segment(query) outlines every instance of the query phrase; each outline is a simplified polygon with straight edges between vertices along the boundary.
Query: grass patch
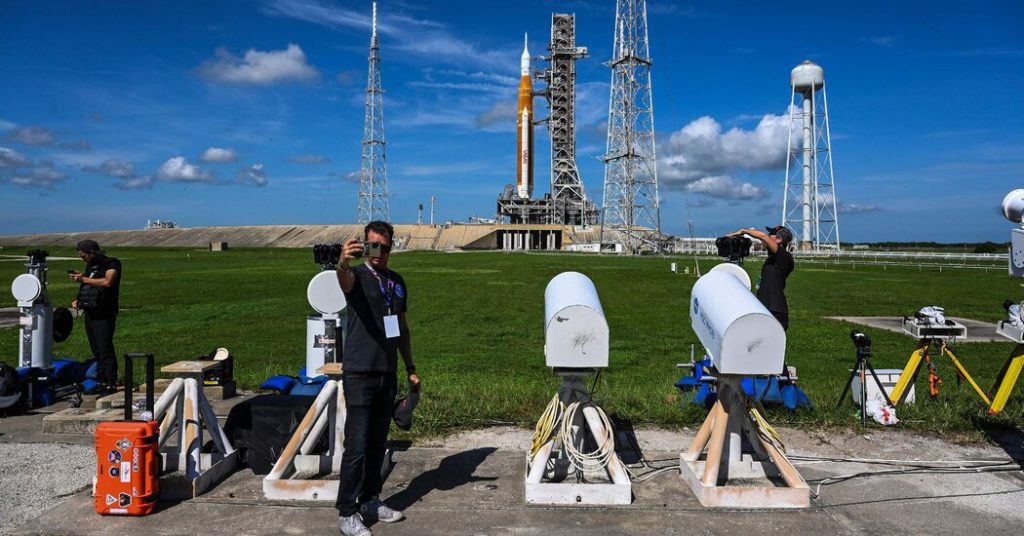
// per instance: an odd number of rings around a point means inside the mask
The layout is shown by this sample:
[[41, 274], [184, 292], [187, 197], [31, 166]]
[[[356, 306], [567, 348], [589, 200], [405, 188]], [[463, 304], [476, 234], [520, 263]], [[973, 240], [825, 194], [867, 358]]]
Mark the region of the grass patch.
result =
[[[404, 275], [410, 289], [410, 325], [417, 365], [426, 389], [417, 417], [417, 433], [432, 434], [499, 423], [531, 426], [557, 389], [558, 381], [543, 364], [543, 291], [549, 279], [566, 270], [586, 273], [597, 286], [611, 331], [610, 366], [600, 377], [596, 394], [603, 407], [619, 419], [671, 428], [698, 425], [706, 413], [672, 387], [681, 374], [674, 364], [689, 360], [691, 344], [702, 350], [689, 325], [687, 307], [694, 276], [670, 273], [669, 262], [692, 267], [692, 259], [597, 257], [588, 255], [408, 252], [395, 255], [392, 266]], [[236, 249], [217, 253], [191, 249], [112, 248], [110, 253], [123, 260], [122, 308], [115, 342], [118, 352], [153, 351], [160, 365], [206, 353], [222, 345], [236, 356], [236, 378], [244, 388], [252, 388], [273, 374], [294, 374], [305, 362], [305, 317], [313, 313], [305, 299], [306, 285], [317, 269], [307, 249]], [[847, 335], [854, 325], [822, 318], [828, 316], [902, 316], [926, 305], [943, 305], [949, 314], [994, 322], [1002, 317], [1001, 301], [1020, 298], [1021, 284], [997, 270], [875, 266], [813, 265], [799, 260], [788, 287], [791, 315], [787, 361], [798, 368], [801, 384], [816, 405], [813, 411], [772, 410], [769, 420], [820, 427], [857, 425], [852, 405], [834, 406], [856, 355]], [[918, 402], [899, 411], [907, 426], [940, 433], [963, 433], [983, 427], [1017, 427], [1024, 425], [1024, 396], [1019, 385], [1002, 415], [990, 417], [968, 385], [957, 386], [952, 365], [944, 357], [937, 362], [945, 382], [941, 398], [930, 401], [924, 381], [918, 382]], [[984, 389], [988, 389], [1013, 345], [1008, 342], [959, 344], [955, 350]], [[867, 328], [874, 341], [876, 368], [903, 368], [915, 343], [903, 335]], [[50, 295], [55, 304], [68, 305], [78, 288], [63, 273], [82, 264], [76, 259], [50, 261]], [[90, 353], [80, 320], [70, 340], [55, 347], [56, 355], [83, 358]], [[0, 361], [17, 362], [17, 329], [0, 330]], [[0, 281], [9, 281], [24, 271], [23, 262], [0, 261]], [[71, 248], [48, 248], [52, 256], [74, 257]], [[761, 264], [753, 259], [745, 266], [755, 281]], [[8, 291], [0, 295], [0, 307], [16, 306]], [[708, 270], [718, 259], [701, 259], [701, 268]]]

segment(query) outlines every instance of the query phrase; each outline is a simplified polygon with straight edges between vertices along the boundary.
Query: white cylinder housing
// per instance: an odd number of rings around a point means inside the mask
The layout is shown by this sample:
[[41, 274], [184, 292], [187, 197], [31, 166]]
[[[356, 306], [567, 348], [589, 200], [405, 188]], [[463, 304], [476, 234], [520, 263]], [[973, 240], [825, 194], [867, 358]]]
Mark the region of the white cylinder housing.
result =
[[740, 266], [726, 263], [716, 266], [696, 282], [692, 288], [690, 304], [691, 325], [719, 373], [737, 375], [767, 375], [781, 373], [784, 364], [786, 335], [781, 325], [750, 291], [750, 278]]
[[791, 70], [791, 83], [794, 89], [805, 92], [810, 91], [815, 91], [822, 88], [824, 84], [824, 75], [823, 68], [808, 60]]
[[1024, 189], [1016, 189], [1007, 194], [1002, 203], [1003, 216], [1015, 223], [1024, 223]]
[[576, 272], [565, 272], [553, 278], [545, 289], [545, 349], [546, 365], [550, 367], [583, 368], [608, 367], [608, 346], [609, 336], [608, 327], [596, 289], [591, 280], [584, 275]]

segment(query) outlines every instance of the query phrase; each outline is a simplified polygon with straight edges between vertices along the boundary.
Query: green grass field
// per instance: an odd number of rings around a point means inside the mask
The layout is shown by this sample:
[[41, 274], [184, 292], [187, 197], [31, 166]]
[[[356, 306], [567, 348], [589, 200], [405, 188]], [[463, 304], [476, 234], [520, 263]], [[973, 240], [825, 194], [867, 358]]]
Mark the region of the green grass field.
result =
[[[598, 289], [611, 331], [610, 367], [601, 375], [596, 393], [601, 405], [617, 419], [672, 428], [699, 424], [706, 413], [672, 385], [681, 375], [675, 364], [689, 360], [691, 344], [702, 350], [690, 328], [687, 307], [694, 276], [670, 273], [671, 261], [693, 268], [692, 259], [598, 257], [584, 255], [408, 252], [395, 255], [391, 266], [404, 275], [410, 288], [409, 322], [417, 365], [425, 387], [415, 434], [431, 434], [501, 423], [531, 426], [557, 389], [558, 381], [543, 364], [543, 291], [548, 281], [562, 271], [575, 270], [590, 276]], [[273, 374], [295, 374], [305, 361], [305, 317], [313, 313], [305, 299], [306, 284], [318, 269], [309, 250], [243, 249], [214, 253], [201, 250], [114, 248], [109, 252], [123, 261], [122, 310], [115, 342], [119, 353], [141, 351], [156, 353], [158, 365], [202, 355], [219, 346], [230, 348], [236, 359], [236, 376], [242, 387], [253, 388]], [[943, 305], [949, 315], [994, 321], [1003, 317], [1002, 300], [1021, 298], [1021, 281], [1010, 279], [1001, 265], [991, 270], [878, 266], [800, 262], [787, 288], [791, 311], [787, 361], [798, 368], [801, 384], [816, 405], [815, 410], [772, 410], [769, 419], [779, 424], [858, 425], [853, 405], [834, 406], [856, 354], [847, 334], [856, 326], [822, 318], [828, 316], [903, 316], [925, 305]], [[918, 381], [918, 403], [899, 408], [905, 426], [937, 432], [966, 432], [989, 426], [1024, 426], [1024, 395], [1019, 385], [1002, 415], [989, 417], [968, 384], [957, 387], [952, 365], [944, 359], [938, 362], [945, 383], [939, 400], [929, 400], [924, 379]], [[1013, 346], [1012, 342], [959, 344], [955, 350], [986, 390]], [[875, 368], [903, 368], [915, 342], [900, 334], [864, 329], [874, 339]], [[83, 265], [77, 258], [50, 261], [50, 292], [54, 304], [69, 305], [77, 288], [63, 272]], [[79, 320], [69, 341], [55, 346], [57, 356], [88, 357], [88, 345]], [[17, 363], [17, 329], [0, 329], [0, 362]], [[23, 262], [0, 261], [0, 281], [8, 282], [24, 271]], [[71, 248], [48, 248], [52, 257], [75, 257]], [[0, 296], [0, 308], [16, 305], [6, 287]], [[745, 266], [755, 280], [761, 264], [754, 259]], [[701, 259], [703, 271], [721, 260]]]

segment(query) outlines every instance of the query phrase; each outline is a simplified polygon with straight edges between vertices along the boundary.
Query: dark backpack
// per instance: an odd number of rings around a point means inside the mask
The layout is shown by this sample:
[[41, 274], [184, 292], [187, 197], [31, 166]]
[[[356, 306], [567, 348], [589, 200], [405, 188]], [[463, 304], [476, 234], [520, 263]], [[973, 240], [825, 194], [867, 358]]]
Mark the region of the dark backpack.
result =
[[0, 397], [12, 396], [18, 392], [18, 375], [16, 370], [4, 363], [0, 363]]

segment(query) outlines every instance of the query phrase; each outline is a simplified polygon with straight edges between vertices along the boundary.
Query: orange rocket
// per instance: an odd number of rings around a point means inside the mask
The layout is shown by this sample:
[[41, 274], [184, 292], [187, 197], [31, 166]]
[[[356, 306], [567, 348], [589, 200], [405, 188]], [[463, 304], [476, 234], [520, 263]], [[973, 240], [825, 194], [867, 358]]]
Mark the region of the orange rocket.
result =
[[521, 58], [521, 78], [519, 88], [517, 114], [517, 194], [520, 199], [531, 199], [534, 182], [533, 177], [533, 150], [534, 146], [533, 131], [533, 93], [530, 72], [530, 56], [528, 50], [526, 35], [524, 33], [524, 48]]

